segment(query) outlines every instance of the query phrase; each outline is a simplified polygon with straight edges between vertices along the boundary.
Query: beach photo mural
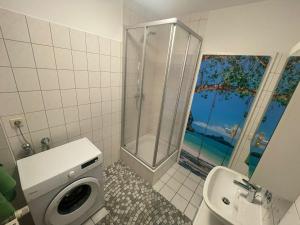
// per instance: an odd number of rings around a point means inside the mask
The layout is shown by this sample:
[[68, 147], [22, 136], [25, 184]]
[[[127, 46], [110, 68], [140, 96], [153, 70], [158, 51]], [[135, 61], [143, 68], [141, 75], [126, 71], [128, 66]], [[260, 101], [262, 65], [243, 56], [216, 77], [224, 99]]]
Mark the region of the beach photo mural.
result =
[[300, 56], [291, 56], [288, 60], [284, 69], [281, 77], [276, 88], [273, 93], [272, 98], [268, 106], [261, 122], [257, 130], [256, 131], [250, 147], [250, 153], [248, 157], [246, 162], [249, 168], [248, 173], [249, 177], [252, 175], [264, 152], [284, 112], [294, 92], [297, 87], [300, 80]]
[[228, 164], [235, 145], [239, 139], [241, 131], [244, 125], [246, 118], [256, 94], [257, 90], [264, 75], [267, 67], [270, 60], [270, 56], [234, 55], [203, 55], [195, 89], [194, 91], [192, 105], [184, 135], [184, 139], [180, 155], [179, 163], [196, 174], [204, 177], [215, 165], [222, 165], [226, 166]]

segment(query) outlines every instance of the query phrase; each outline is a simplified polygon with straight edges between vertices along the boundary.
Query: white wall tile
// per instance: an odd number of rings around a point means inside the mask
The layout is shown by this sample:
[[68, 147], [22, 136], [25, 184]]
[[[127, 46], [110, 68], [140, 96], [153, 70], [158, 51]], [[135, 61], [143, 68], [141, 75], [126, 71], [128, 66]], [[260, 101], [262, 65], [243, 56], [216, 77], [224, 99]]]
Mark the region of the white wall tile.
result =
[[60, 92], [59, 90], [52, 90], [50, 91], [43, 91], [43, 96], [45, 107], [45, 109], [54, 109], [61, 108], [62, 106], [62, 104]]
[[79, 122], [73, 122], [75, 123], [70, 123], [66, 125], [68, 138], [72, 138], [77, 137], [80, 135], [80, 129]]
[[[0, 116], [4, 116], [8, 115], [24, 113], [22, 108], [20, 99], [18, 94], [16, 93], [0, 93], [0, 107], [1, 105], [0, 112]], [[6, 107], [3, 107], [4, 106]]]
[[37, 68], [45, 68], [54, 69], [56, 68], [55, 63], [54, 55], [52, 47], [40, 45], [34, 44], [32, 46], [33, 48], [35, 60]]
[[[24, 144], [23, 138], [20, 136], [16, 136], [14, 137], [8, 138], [8, 141], [10, 145], [11, 149], [13, 152], [14, 156], [16, 160], [19, 159], [23, 158], [29, 155], [21, 148], [22, 144]], [[29, 141], [31, 144], [31, 139], [29, 134], [24, 134], [25, 137], [27, 141]]]
[[100, 60], [99, 62], [100, 58], [99, 60], [99, 54], [87, 53], [88, 69], [90, 71], [100, 71], [100, 66], [99, 64]]
[[53, 44], [55, 47], [66, 48], [70, 49], [71, 47], [70, 40], [69, 29], [66, 27], [60, 25], [54, 24], [51, 23], [50, 26], [51, 26], [51, 30], [53, 42]]
[[66, 123], [69, 123], [74, 122], [79, 120], [78, 111], [78, 110], [77, 106], [72, 107], [64, 108], [64, 114]]
[[70, 31], [71, 45], [71, 46], [73, 50], [77, 50], [86, 51], [86, 47], [85, 34], [84, 32], [71, 29]]
[[38, 76], [36, 70], [37, 69], [25, 68], [14, 68], [13, 70], [16, 81], [17, 86], [19, 91], [27, 91], [40, 90], [40, 86]]
[[111, 73], [110, 76], [111, 74], [110, 78], [111, 82], [111, 86], [114, 87], [118, 87], [122, 85], [122, 77], [121, 73]]
[[89, 87], [100, 87], [100, 85], [101, 81], [100, 83], [101, 77], [100, 72], [95, 72], [89, 71]]
[[75, 71], [76, 70], [87, 70], [87, 59], [86, 54], [85, 52], [77, 51], [72, 51], [73, 61]]
[[121, 72], [121, 58], [115, 57], [111, 57], [111, 67], [110, 71], [113, 72]]
[[101, 110], [102, 106], [101, 108], [101, 103], [92, 103], [91, 106], [91, 111], [92, 117], [96, 117], [101, 116]]
[[58, 70], [58, 75], [60, 87], [62, 89], [70, 89], [75, 88], [75, 84], [74, 71], [68, 70]]
[[32, 43], [48, 45], [52, 45], [51, 35], [49, 22], [44, 21], [36, 19], [29, 17], [27, 17], [27, 21], [30, 35], [31, 41]]
[[101, 100], [101, 89], [99, 88], [90, 88], [90, 99], [91, 103], [100, 102]]
[[71, 89], [69, 90], [61, 90], [62, 102], [63, 106], [65, 107], [77, 105], [77, 100], [76, 93], [75, 89]]
[[85, 104], [91, 103], [90, 102], [89, 93], [89, 89], [76, 89], [77, 97], [78, 105]]
[[105, 87], [100, 89], [102, 90], [101, 91], [102, 101], [110, 101], [111, 99], [111, 88]]
[[59, 69], [66, 69], [73, 70], [73, 66], [71, 50], [58, 48], [54, 48], [55, 56], [57, 67]]
[[66, 126], [56, 126], [58, 127], [54, 127], [50, 128], [51, 139], [52, 143], [61, 143], [67, 140], [68, 136], [67, 138], [67, 133]]
[[111, 56], [121, 57], [121, 43], [117, 41], [112, 40], [111, 43]]
[[5, 41], [6, 43], [7, 49], [10, 60], [13, 67], [29, 67], [34, 68], [35, 66], [32, 50], [31, 44], [27, 43], [13, 41], [7, 40]]
[[[95, 130], [100, 130], [102, 127], [102, 118], [100, 117], [96, 117], [92, 118], [92, 129]], [[100, 134], [99, 137], [100, 139]]]
[[91, 119], [84, 119], [86, 120], [82, 120], [79, 122], [80, 126], [80, 130], [81, 134], [83, 134], [88, 133], [92, 131], [92, 124]]
[[100, 37], [99, 39], [100, 47], [100, 54], [105, 55], [110, 55], [110, 40], [105, 38]]
[[47, 110], [46, 113], [49, 126], [49, 127], [53, 127], [57, 126], [62, 125], [65, 123], [63, 109], [55, 109], [51, 110]]
[[46, 69], [38, 69], [38, 73], [41, 89], [42, 90], [48, 90], [59, 89], [59, 84], [58, 80], [57, 71], [56, 70]]
[[0, 67], [0, 92], [13, 92], [17, 90], [13, 74], [11, 68], [5, 67]]
[[28, 127], [31, 132], [34, 131], [45, 129], [48, 127], [47, 119], [46, 116], [45, 111], [42, 111], [38, 112], [28, 113], [25, 115], [26, 117]]
[[88, 88], [89, 86], [89, 81], [88, 72], [86, 71], [75, 71], [75, 82], [76, 88]]
[[108, 72], [101, 72], [101, 87], [109, 87], [111, 84], [111, 74]]
[[102, 114], [110, 114], [111, 112], [111, 101], [102, 101]]
[[95, 53], [99, 53], [99, 46], [98, 37], [95, 35], [90, 34], [86, 33], [86, 38], [87, 52]]
[[29, 92], [20, 92], [20, 96], [23, 108], [24, 108], [24, 112], [31, 112], [40, 111], [44, 109], [43, 101], [41, 91], [31, 91]]
[[91, 118], [91, 115], [90, 104], [86, 104], [88, 105], [79, 105], [78, 108], [79, 116], [79, 120], [83, 120], [86, 119]]
[[103, 71], [110, 71], [110, 56], [104, 55], [100, 55], [100, 70]]
[[3, 39], [0, 39], [0, 66], [10, 66], [10, 64], [7, 53], [4, 43]]
[[7, 39], [29, 42], [29, 37], [26, 20], [25, 16], [20, 14], [15, 13], [4, 9], [0, 9], [0, 23], [2, 31], [3, 37]]
[[12, 128], [10, 124], [10, 119], [18, 118], [22, 118], [23, 120], [23, 127], [22, 125], [21, 129], [23, 133], [28, 133], [28, 129], [26, 120], [25, 119], [25, 115], [23, 114], [19, 114], [15, 115], [5, 116], [1, 118], [3, 127], [2, 127], [5, 131], [5, 132], [8, 137], [12, 137], [15, 136], [20, 135], [20, 133], [17, 128]]

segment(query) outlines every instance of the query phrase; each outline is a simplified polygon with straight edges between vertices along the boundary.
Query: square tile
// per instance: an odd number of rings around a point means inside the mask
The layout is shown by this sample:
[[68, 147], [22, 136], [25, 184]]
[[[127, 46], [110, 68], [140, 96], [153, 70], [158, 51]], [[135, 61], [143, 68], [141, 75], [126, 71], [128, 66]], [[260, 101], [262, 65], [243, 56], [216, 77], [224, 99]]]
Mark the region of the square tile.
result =
[[95, 72], [89, 71], [89, 87], [100, 87], [100, 85], [101, 77], [100, 72]]
[[186, 208], [188, 204], [188, 201], [180, 196], [181, 195], [176, 194], [172, 200], [171, 202], [176, 208], [182, 212], [184, 212], [184, 211]]
[[197, 174], [195, 174], [191, 172], [188, 177], [192, 179], [194, 181], [198, 183], [200, 183], [201, 179], [201, 177], [196, 175]]
[[89, 89], [90, 91], [90, 99], [91, 103], [101, 102], [101, 89], [99, 88], [91, 88]]
[[100, 68], [99, 61], [100, 63], [99, 54], [89, 53], [87, 53], [88, 69], [90, 71], [100, 71]]
[[0, 86], [0, 92], [13, 92], [17, 91], [15, 80], [12, 72], [11, 68], [5, 67], [0, 67], [0, 81], [1, 79]]
[[42, 92], [45, 106], [46, 109], [55, 109], [60, 108], [62, 107], [62, 103], [60, 91], [58, 90], [52, 90], [50, 91], [44, 91]]
[[188, 177], [184, 182], [183, 185], [184, 185], [192, 191], [194, 192], [196, 189], [198, 185], [198, 183], [193, 180], [192, 179]]
[[0, 39], [0, 66], [10, 66], [10, 64], [7, 53], [6, 48], [4, 44], [4, 43], [3, 39]]
[[66, 27], [59, 25], [51, 23], [50, 26], [51, 26], [51, 30], [53, 42], [53, 45], [56, 47], [66, 48], [70, 49], [71, 47], [70, 40], [69, 29]]
[[110, 87], [111, 81], [111, 74], [108, 72], [101, 72], [101, 87]]
[[171, 177], [172, 176], [175, 174], [176, 170], [176, 169], [172, 167], [167, 171], [167, 175], [168, 173]]
[[86, 46], [85, 33], [81, 31], [71, 29], [70, 32], [71, 46], [73, 50], [77, 50], [86, 51]]
[[121, 43], [117, 41], [111, 40], [111, 56], [121, 57]]
[[171, 177], [169, 174], [165, 173], [160, 179], [163, 183], [167, 183]]
[[34, 56], [37, 68], [45, 68], [54, 69], [56, 68], [54, 55], [53, 48], [48, 46], [33, 44], [32, 46], [33, 48]]
[[66, 69], [73, 70], [73, 64], [71, 50], [68, 49], [54, 48], [55, 56], [57, 67], [57, 69]]
[[102, 112], [103, 116], [105, 114], [110, 114], [111, 112], [111, 101], [102, 101]]
[[173, 176], [173, 178], [180, 182], [181, 183], [183, 183], [187, 177], [188, 176], [186, 176], [180, 172], [178, 171], [177, 170]]
[[38, 69], [39, 80], [40, 82], [41, 90], [50, 90], [59, 89], [59, 84], [58, 80], [57, 71], [56, 70], [46, 69]]
[[65, 123], [63, 109], [55, 109], [51, 110], [47, 110], [46, 113], [48, 121], [49, 127], [53, 127], [57, 126], [62, 125]]
[[96, 224], [97, 223], [101, 220], [107, 215], [108, 215], [108, 212], [104, 206], [103, 208], [102, 208], [98, 211], [91, 217], [92, 221]]
[[87, 119], [79, 121], [80, 126], [80, 130], [81, 134], [83, 134], [88, 133], [92, 131], [92, 124], [91, 119]]
[[184, 214], [191, 220], [193, 220], [196, 214], [198, 209], [194, 206], [192, 204], [188, 204], [187, 208], [185, 209]]
[[60, 88], [63, 89], [71, 89], [75, 88], [75, 82], [74, 71], [68, 70], [58, 70], [58, 75]]
[[183, 175], [188, 176], [190, 173], [190, 171], [181, 166], [178, 168], [178, 171], [182, 173]]
[[177, 192], [182, 185], [182, 184], [178, 182], [178, 181], [171, 177], [167, 182], [167, 185], [172, 189]]
[[111, 99], [111, 88], [108, 88], [104, 87], [106, 88], [101, 88], [101, 93], [102, 101], [110, 101]]
[[78, 111], [78, 110], [77, 106], [72, 107], [64, 108], [64, 114], [66, 123], [69, 123], [74, 122], [79, 120]]
[[13, 70], [16, 81], [17, 86], [19, 91], [27, 91], [40, 90], [40, 86], [37, 71], [36, 73], [36, 69], [26, 68], [14, 68]]
[[31, 44], [29, 43], [18, 42], [14, 41], [7, 40], [5, 41], [6, 43], [7, 49], [10, 60], [13, 67], [27, 67], [34, 68], [35, 66], [32, 49]]
[[32, 112], [44, 110], [43, 98], [42, 97], [41, 91], [31, 91], [29, 92], [20, 92], [20, 96], [21, 100], [24, 110], [24, 112]]
[[79, 105], [78, 108], [79, 116], [79, 120], [83, 120], [86, 119], [91, 118], [91, 115], [90, 104], [86, 104], [88, 105]]
[[120, 87], [122, 84], [122, 77], [121, 73], [111, 73], [111, 78], [110, 76], [111, 80], [111, 86], [114, 87]]
[[71, 89], [69, 90], [61, 90], [62, 102], [63, 106], [65, 107], [77, 105], [77, 100], [76, 91], [75, 89]]
[[5, 107], [1, 107], [0, 110], [0, 116], [4, 116], [8, 115], [19, 114], [23, 113], [23, 111], [20, 99], [18, 93], [14, 92], [16, 93], [0, 93], [0, 105], [5, 105]]
[[201, 196], [203, 195], [203, 186], [200, 185], [202, 184], [199, 184], [196, 189], [195, 192], [197, 194]]
[[110, 67], [111, 62], [110, 61], [110, 56], [104, 55], [100, 55], [100, 70], [103, 71], [110, 71], [111, 68]]
[[162, 196], [164, 196], [168, 201], [172, 201], [171, 200], [174, 196], [175, 195], [175, 191], [170, 188], [166, 185], [164, 186], [163, 186], [159, 192]]
[[2, 122], [2, 127], [5, 131], [5, 132], [8, 137], [12, 137], [15, 136], [20, 135], [20, 133], [17, 128], [12, 128], [10, 124], [10, 119], [19, 118], [23, 119], [24, 122], [22, 127], [21, 128], [22, 132], [24, 133], [28, 133], [28, 127], [25, 119], [25, 115], [23, 114], [19, 114], [15, 115], [7, 116], [1, 118]]
[[88, 72], [86, 71], [75, 71], [75, 82], [76, 88], [88, 88], [89, 86], [89, 79]]
[[121, 98], [121, 88], [119, 87], [112, 87], [111, 90], [111, 96], [112, 100], [122, 99]]
[[91, 34], [86, 33], [86, 38], [87, 52], [95, 53], [99, 53], [99, 47], [98, 36]]
[[121, 112], [121, 104], [122, 104], [120, 100], [115, 100], [113, 101], [112, 102], [112, 112]]
[[73, 61], [74, 66], [74, 70], [87, 70], [87, 56], [85, 52], [77, 51], [72, 51]]
[[0, 13], [0, 23], [2, 31], [3, 37], [7, 39], [15, 40], [20, 41], [29, 42], [30, 40], [25, 16], [20, 14], [15, 13], [1, 8]]
[[111, 57], [111, 66], [110, 71], [113, 72], [121, 72], [121, 58], [115, 57]]
[[66, 125], [68, 138], [71, 138], [69, 139], [76, 137], [78, 137], [80, 134], [80, 129], [79, 122], [73, 122], [75, 123], [70, 123]]
[[199, 207], [203, 199], [203, 197], [195, 193], [194, 194], [191, 199], [190, 202], [192, 204], [196, 207]]
[[32, 17], [27, 17], [27, 21], [30, 35], [31, 41], [32, 43], [48, 45], [52, 45], [52, 42], [50, 28], [49, 22], [43, 21], [38, 19], [30, 18]]
[[92, 117], [102, 116], [101, 115], [101, 103], [92, 103], [91, 106], [91, 111]]
[[64, 126], [56, 126], [58, 127], [54, 127], [50, 128], [51, 139], [52, 143], [61, 143], [67, 140], [68, 136], [67, 138], [67, 134], [66, 127]]
[[[100, 131], [102, 128], [102, 118], [100, 117], [95, 117], [93, 118], [92, 119], [92, 127], [93, 131], [99, 131], [101, 134], [101, 131]], [[100, 136], [99, 137], [100, 139]]]
[[78, 105], [85, 104], [91, 103], [90, 102], [89, 89], [76, 89], [77, 97]]
[[27, 121], [28, 127], [31, 132], [34, 131], [40, 130], [48, 128], [47, 118], [44, 110], [39, 112], [27, 113], [25, 116]]
[[105, 38], [100, 37], [99, 39], [100, 47], [100, 54], [105, 55], [110, 55], [110, 40]]
[[183, 186], [179, 189], [178, 194], [179, 194], [188, 201], [190, 201], [191, 197], [192, 199], [193, 193], [191, 190], [184, 186]]

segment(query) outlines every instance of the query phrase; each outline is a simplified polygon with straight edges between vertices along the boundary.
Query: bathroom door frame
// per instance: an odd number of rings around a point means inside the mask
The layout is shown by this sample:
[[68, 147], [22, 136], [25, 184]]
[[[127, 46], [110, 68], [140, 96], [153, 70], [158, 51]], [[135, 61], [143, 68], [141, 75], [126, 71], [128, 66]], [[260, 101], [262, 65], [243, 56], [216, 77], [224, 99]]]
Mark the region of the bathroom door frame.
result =
[[[252, 103], [246, 119], [240, 136], [235, 146], [231, 155], [229, 164], [228, 165], [229, 168], [232, 168], [234, 163], [236, 164], [239, 157], [235, 157], [242, 151], [242, 144], [245, 139], [249, 139], [251, 135], [248, 131], [251, 124], [253, 124], [253, 115], [255, 110], [258, 106], [258, 104], [263, 97], [263, 92], [265, 88], [270, 82], [272, 80], [271, 73], [276, 70], [281, 61], [281, 57], [278, 52], [270, 51], [237, 51], [233, 52], [219, 51], [213, 51], [203, 50], [200, 55], [197, 67], [197, 73], [190, 94], [190, 100], [187, 107], [188, 111], [186, 112], [190, 112], [192, 104], [194, 93], [194, 89], [195, 89], [202, 60], [204, 55], [242, 55], [249, 56], [253, 55], [258, 56], [270, 56], [270, 61], [266, 69], [259, 86], [256, 94]], [[178, 163], [180, 156], [184, 139], [184, 135], [187, 125], [188, 118], [190, 113], [187, 113], [186, 116], [184, 126], [183, 126], [178, 157], [176, 158]], [[256, 123], [256, 128], [258, 125]]]

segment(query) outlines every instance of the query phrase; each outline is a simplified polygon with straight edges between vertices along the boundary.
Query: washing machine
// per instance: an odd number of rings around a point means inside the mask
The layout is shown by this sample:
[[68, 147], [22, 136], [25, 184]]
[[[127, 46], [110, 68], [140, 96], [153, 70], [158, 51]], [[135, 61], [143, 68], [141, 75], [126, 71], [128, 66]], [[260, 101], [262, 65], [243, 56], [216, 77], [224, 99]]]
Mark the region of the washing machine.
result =
[[103, 170], [102, 166], [103, 162], [103, 153], [86, 138], [84, 138], [66, 144], [34, 155], [17, 161], [17, 165], [22, 189], [34, 221], [36, 225], [77, 225], [81, 224], [102, 207], [104, 206], [104, 189]]

